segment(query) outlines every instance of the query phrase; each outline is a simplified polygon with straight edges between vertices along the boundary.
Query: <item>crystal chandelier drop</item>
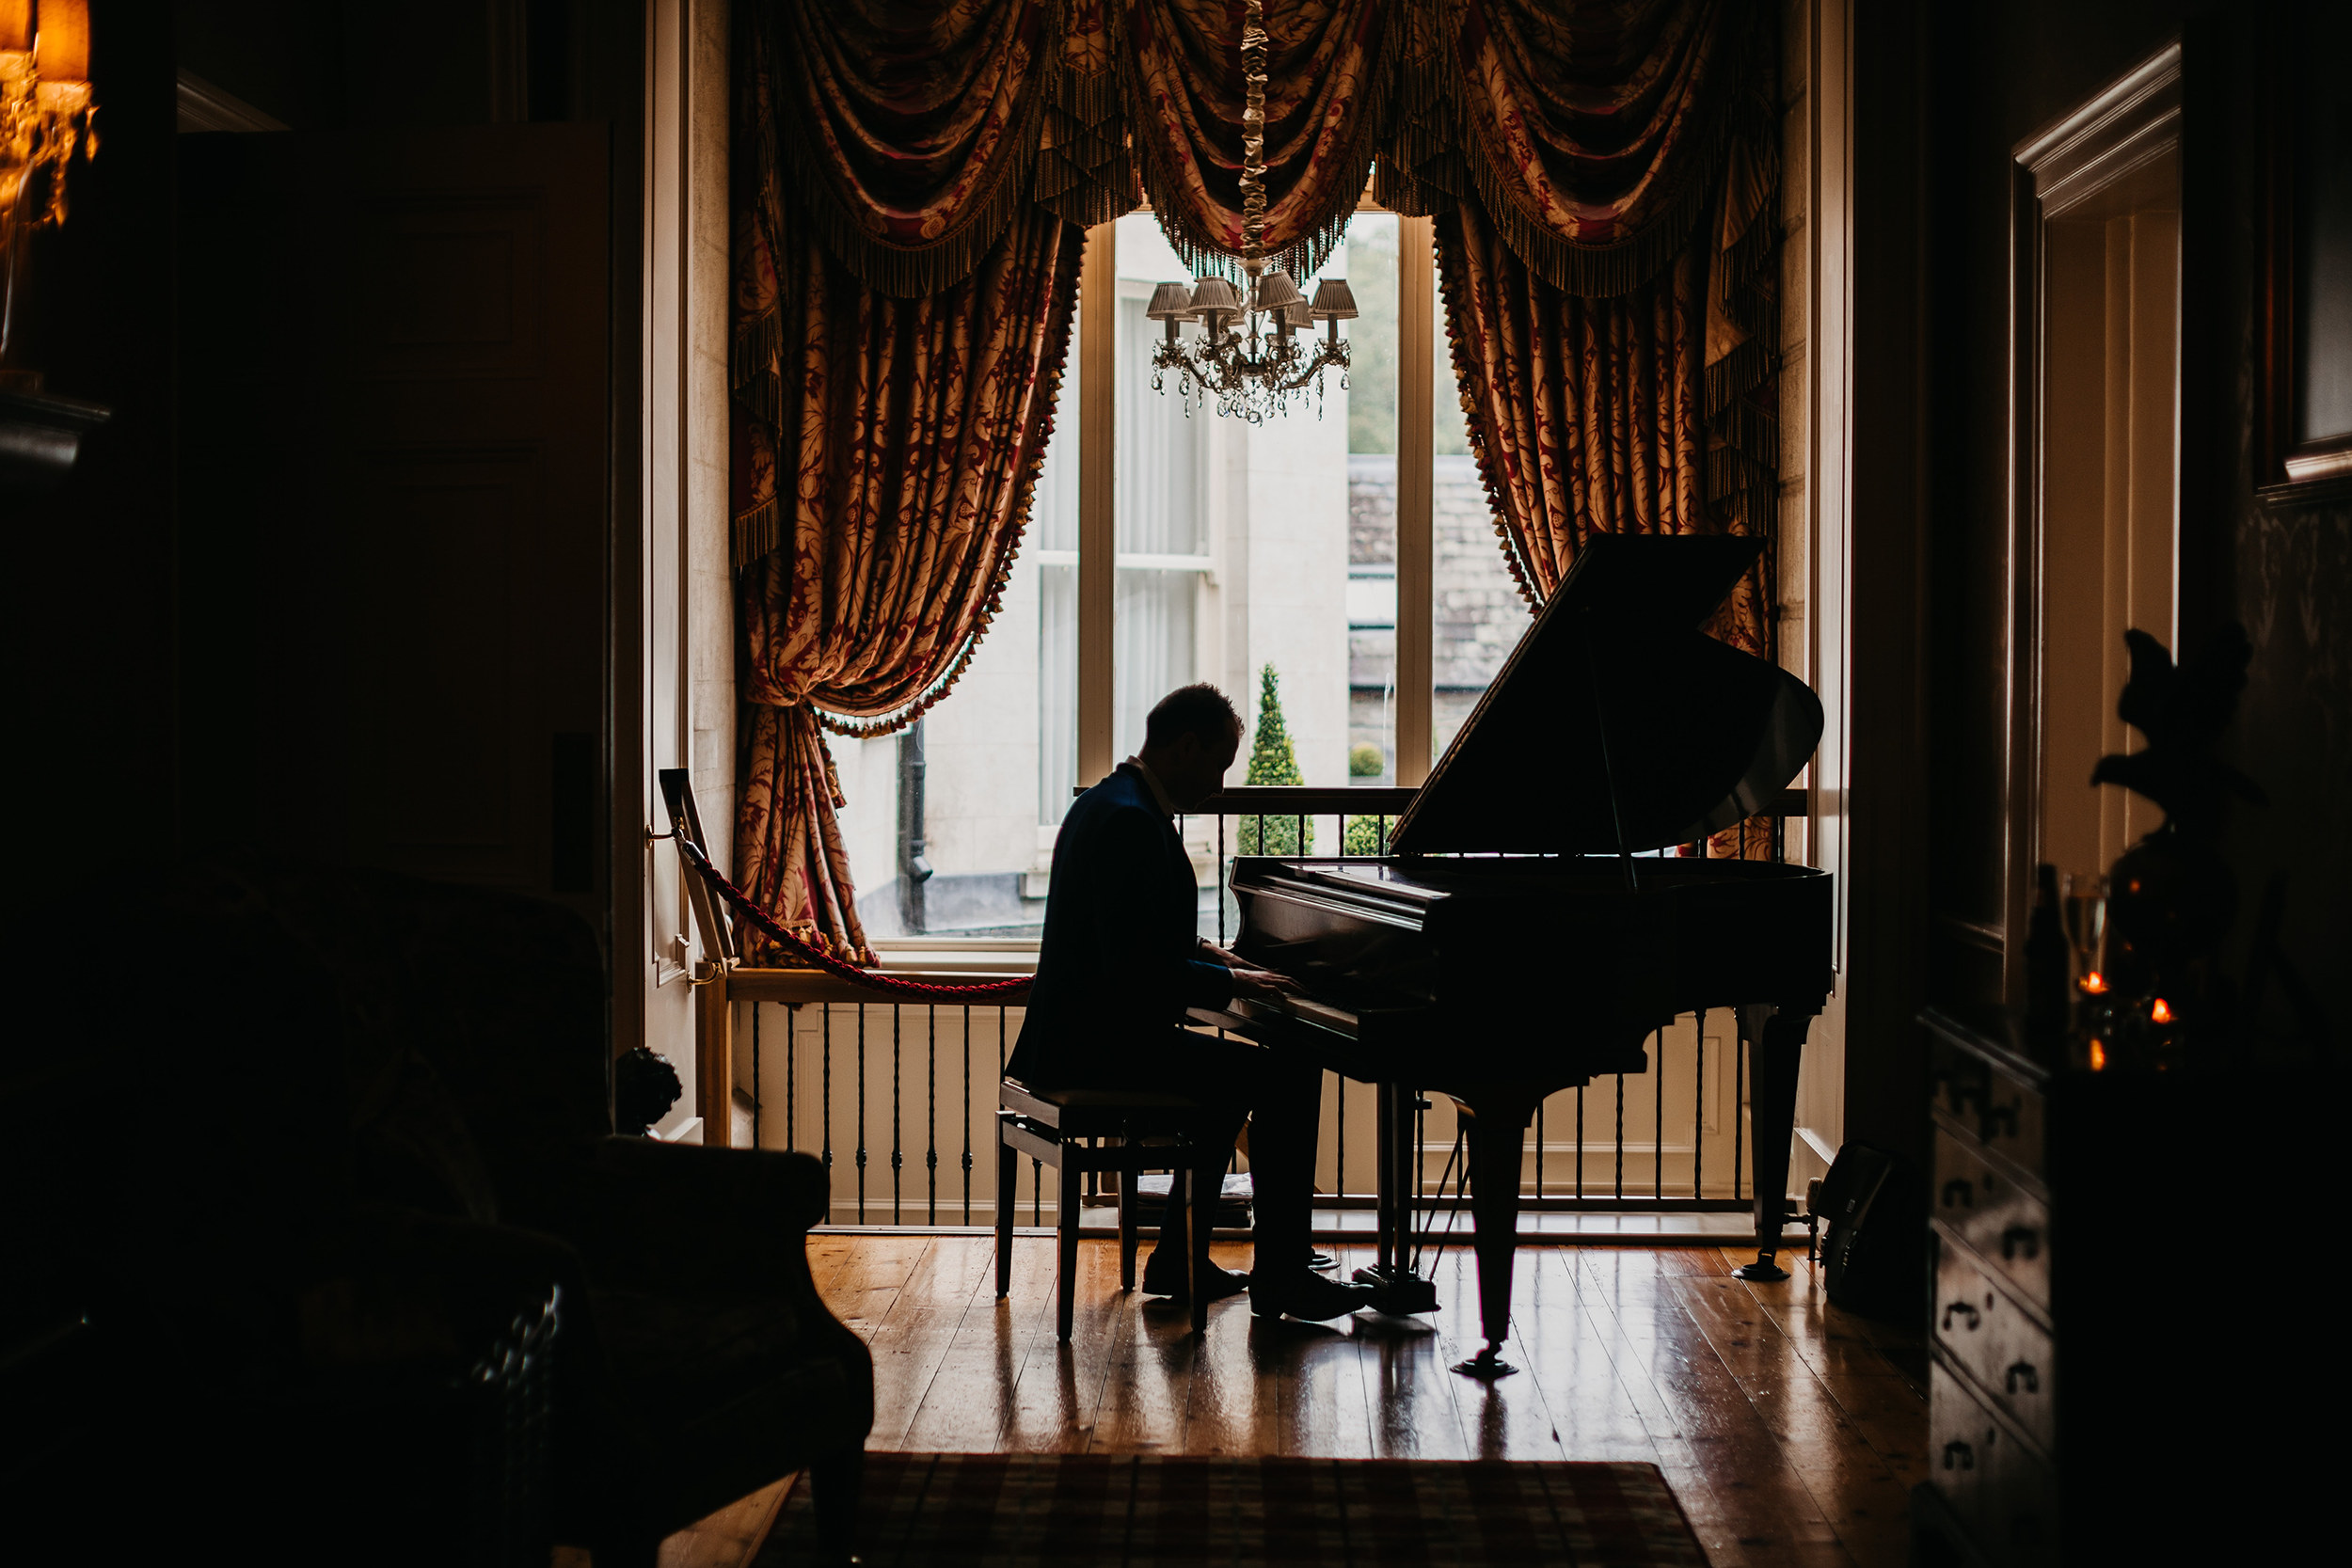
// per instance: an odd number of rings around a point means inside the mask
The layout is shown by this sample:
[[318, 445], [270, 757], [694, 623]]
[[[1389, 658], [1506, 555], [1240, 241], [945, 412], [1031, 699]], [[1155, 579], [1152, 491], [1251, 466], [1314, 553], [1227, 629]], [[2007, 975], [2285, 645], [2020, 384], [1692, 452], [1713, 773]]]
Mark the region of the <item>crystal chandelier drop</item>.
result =
[[[1350, 345], [1339, 336], [1338, 322], [1359, 315], [1352, 293], [1344, 280], [1324, 279], [1311, 304], [1281, 267], [1268, 267], [1262, 241], [1265, 208], [1263, 146], [1266, 47], [1263, 0], [1246, 0], [1241, 53], [1246, 87], [1241, 188], [1243, 202], [1242, 286], [1216, 273], [1204, 273], [1191, 282], [1158, 283], [1146, 314], [1165, 325], [1165, 340], [1154, 349], [1152, 388], [1165, 392], [1165, 373], [1175, 371], [1180, 397], [1215, 399], [1218, 414], [1256, 423], [1283, 412], [1289, 396], [1313, 386], [1320, 411], [1323, 369], [1336, 365], [1344, 389]], [[1180, 330], [1187, 321], [1200, 324], [1201, 334], [1187, 340]], [[1318, 343], [1311, 334], [1313, 322], [1325, 323], [1327, 336]], [[1308, 328], [1307, 349], [1292, 335]]]

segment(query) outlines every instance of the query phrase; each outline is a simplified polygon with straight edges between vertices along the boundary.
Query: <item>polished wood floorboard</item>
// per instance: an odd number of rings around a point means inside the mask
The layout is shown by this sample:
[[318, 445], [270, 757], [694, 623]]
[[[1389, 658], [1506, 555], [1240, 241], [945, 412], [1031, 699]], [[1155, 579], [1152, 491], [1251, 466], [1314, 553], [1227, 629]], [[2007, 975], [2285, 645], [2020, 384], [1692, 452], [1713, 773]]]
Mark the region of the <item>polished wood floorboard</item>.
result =
[[[1204, 1339], [1191, 1339], [1183, 1309], [1120, 1290], [1114, 1244], [1082, 1243], [1075, 1328], [1067, 1347], [1054, 1338], [1052, 1240], [1018, 1238], [1011, 1297], [994, 1297], [993, 1240], [984, 1236], [812, 1236], [811, 1261], [829, 1306], [870, 1344], [877, 1367], [874, 1449], [1649, 1460], [1661, 1465], [1716, 1565], [1892, 1565], [1905, 1560], [1907, 1490], [1925, 1476], [1925, 1358], [1919, 1337], [1860, 1320], [1826, 1304], [1817, 1272], [1798, 1254], [1786, 1285], [1746, 1285], [1729, 1272], [1754, 1255], [1693, 1248], [1524, 1246], [1518, 1253], [1508, 1357], [1519, 1373], [1486, 1386], [1449, 1370], [1477, 1349], [1474, 1267], [1465, 1248], [1449, 1249], [1434, 1265], [1443, 1310], [1423, 1320], [1353, 1319], [1332, 1326], [1256, 1322], [1242, 1298], [1216, 1304]], [[1218, 1247], [1220, 1262], [1246, 1268], [1248, 1247]], [[1369, 1249], [1343, 1249], [1343, 1268], [1371, 1260]]]

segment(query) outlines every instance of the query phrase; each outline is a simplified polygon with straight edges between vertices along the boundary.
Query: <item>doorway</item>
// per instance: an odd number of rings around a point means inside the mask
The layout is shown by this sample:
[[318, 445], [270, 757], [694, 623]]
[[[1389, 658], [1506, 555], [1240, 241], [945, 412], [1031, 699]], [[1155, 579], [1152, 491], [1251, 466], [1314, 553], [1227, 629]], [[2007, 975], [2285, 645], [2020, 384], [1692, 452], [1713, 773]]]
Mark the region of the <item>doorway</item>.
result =
[[2130, 667], [2124, 631], [2138, 628], [2170, 648], [2177, 636], [2181, 266], [2181, 181], [2178, 50], [2166, 51], [2020, 151], [2021, 325], [2031, 332], [2025, 359], [2030, 445], [2020, 467], [2035, 547], [2027, 552], [2037, 680], [2028, 709], [2035, 717], [2026, 795], [2034, 805], [2027, 863], [2048, 862], [2066, 873], [2097, 874], [2162, 818], [2154, 804], [2119, 789], [2092, 787], [2089, 779], [2100, 755], [2137, 749], [2137, 739], [2114, 711]]

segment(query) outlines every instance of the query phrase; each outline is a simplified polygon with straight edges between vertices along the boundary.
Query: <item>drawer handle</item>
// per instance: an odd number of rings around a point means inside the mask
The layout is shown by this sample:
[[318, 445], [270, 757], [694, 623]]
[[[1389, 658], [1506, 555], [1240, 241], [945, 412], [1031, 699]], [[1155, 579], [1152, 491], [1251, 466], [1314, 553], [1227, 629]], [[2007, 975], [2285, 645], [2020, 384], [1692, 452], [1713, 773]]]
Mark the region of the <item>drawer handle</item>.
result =
[[1965, 1179], [1954, 1179], [1947, 1181], [1943, 1188], [1942, 1202], [1945, 1207], [1973, 1207], [1973, 1183]]
[[1943, 1452], [1944, 1468], [1948, 1471], [1954, 1469], [1974, 1470], [1974, 1458], [1972, 1446], [1963, 1441], [1955, 1440], [1946, 1443]]
[[1982, 1135], [1989, 1139], [2000, 1135], [2016, 1136], [2019, 1124], [2019, 1102], [2014, 1101], [2006, 1105], [1998, 1106], [1987, 1104], [1981, 1118]]
[[1965, 1315], [1965, 1329], [1973, 1332], [1979, 1325], [1981, 1314], [1972, 1303], [1957, 1301], [1947, 1305], [1944, 1311], [1943, 1327], [1945, 1331], [1949, 1332], [1955, 1314]]
[[2021, 1255], [2028, 1260], [2038, 1258], [2040, 1246], [2038, 1231], [2031, 1227], [2017, 1226], [2005, 1230], [2002, 1237], [2002, 1252], [2004, 1259], [2013, 1259]]
[[2018, 1392], [2022, 1382], [2025, 1393], [2039, 1393], [2038, 1370], [2032, 1365], [2022, 1360], [2013, 1364], [2007, 1370], [2006, 1380], [2007, 1391], [2012, 1395]]

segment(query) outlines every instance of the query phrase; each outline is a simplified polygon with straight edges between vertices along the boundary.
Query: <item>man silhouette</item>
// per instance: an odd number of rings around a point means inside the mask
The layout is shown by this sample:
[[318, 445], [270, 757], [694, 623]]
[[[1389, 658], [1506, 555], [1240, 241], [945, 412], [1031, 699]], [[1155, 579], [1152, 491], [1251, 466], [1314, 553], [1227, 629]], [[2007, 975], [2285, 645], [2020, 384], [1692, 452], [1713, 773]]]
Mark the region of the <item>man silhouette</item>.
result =
[[[1034, 1087], [1149, 1090], [1191, 1096], [1231, 1118], [1220, 1137], [1229, 1145], [1253, 1115], [1254, 1268], [1248, 1276], [1214, 1269], [1204, 1288], [1219, 1297], [1248, 1288], [1258, 1314], [1329, 1320], [1374, 1304], [1369, 1288], [1325, 1279], [1311, 1269], [1311, 1195], [1321, 1094], [1321, 1069], [1244, 1042], [1182, 1027], [1186, 1007], [1222, 1008], [1235, 994], [1273, 997], [1291, 988], [1286, 977], [1244, 966], [1197, 935], [1195, 876], [1172, 819], [1216, 794], [1237, 752], [1243, 721], [1222, 691], [1202, 683], [1170, 692], [1149, 714], [1143, 749], [1074, 801], [1057, 834], [1037, 974], [1008, 1074]], [[1181, 1295], [1184, 1289], [1185, 1215], [1172, 1192], [1142, 1284], [1151, 1294]]]

